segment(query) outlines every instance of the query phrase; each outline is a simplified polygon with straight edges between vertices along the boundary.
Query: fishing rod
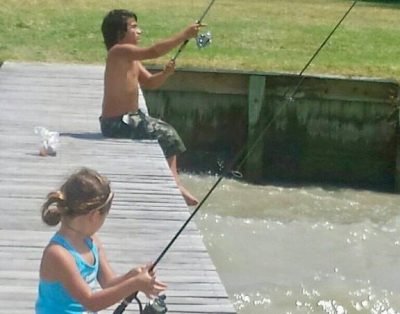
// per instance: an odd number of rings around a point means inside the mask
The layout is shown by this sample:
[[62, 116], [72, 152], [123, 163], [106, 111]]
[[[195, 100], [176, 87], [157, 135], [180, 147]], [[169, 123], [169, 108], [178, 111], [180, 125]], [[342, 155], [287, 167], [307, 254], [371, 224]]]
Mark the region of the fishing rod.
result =
[[[213, 5], [215, 1], [216, 0], [211, 0], [211, 1], [208, 6], [198, 20], [196, 20], [196, 23], [200, 25], [201, 25], [202, 22], [204, 18], [207, 14]], [[189, 41], [189, 39], [186, 39], [181, 45], [177, 51], [176, 53], [171, 60], [171, 61], [175, 61], [180, 54], [184, 49]]]
[[[244, 163], [249, 157], [256, 147], [279, 113], [279, 110], [271, 119], [269, 123], [263, 129], [249, 148], [243, 147], [234, 160], [230, 169], [224, 170], [197, 206], [163, 250], [151, 266], [150, 271], [153, 271], [158, 264], [190, 222], [223, 179], [231, 174], [240, 173], [238, 170], [242, 167]], [[285, 100], [284, 105], [292, 101], [299, 89], [305, 78], [304, 78], [303, 74], [323, 48], [345, 19], [347, 16], [355, 6], [359, 0], [355, 0], [346, 12], [317, 49], [297, 76], [297, 78], [300, 78], [299, 82], [295, 87], [289, 97], [289, 89], [285, 92], [284, 97]], [[142, 307], [140, 301], [137, 296], [138, 292], [137, 291], [123, 300], [122, 302], [112, 314], [122, 314], [129, 303], [131, 303], [133, 299], [137, 300], [141, 312]], [[215, 0], [213, 0], [208, 7], [201, 18], [202, 20], [206, 14]], [[175, 59], [187, 43], [183, 43], [174, 58]], [[167, 313], [165, 308], [165, 312], [148, 312], [151, 313]]]
[[[122, 314], [125, 310], [128, 305], [135, 299], [139, 306], [140, 313], [142, 313], [142, 306], [140, 301], [137, 296], [138, 292], [135, 292], [123, 300], [113, 313], [114, 314]], [[177, 234], [169, 244], [166, 249], [164, 249], [162, 253], [156, 260], [152, 265], [149, 271], [153, 271], [155, 267], [159, 262], [168, 250], [170, 246], [174, 243], [176, 239], [193, 217], [193, 214], [181, 228], [179, 234]], [[216, 0], [211, 0], [209, 4], [197, 21], [195, 22], [200, 25], [205, 17], [206, 16]], [[189, 41], [187, 38], [181, 45], [178, 50], [174, 56], [171, 60], [175, 61], [180, 54], [184, 49]], [[208, 41], [203, 42], [205, 43], [198, 42], [198, 47], [204, 47], [210, 42], [209, 38]], [[203, 199], [200, 204], [204, 203], [205, 199]], [[199, 205], [196, 209], [201, 207]], [[146, 307], [145, 310], [146, 312]]]

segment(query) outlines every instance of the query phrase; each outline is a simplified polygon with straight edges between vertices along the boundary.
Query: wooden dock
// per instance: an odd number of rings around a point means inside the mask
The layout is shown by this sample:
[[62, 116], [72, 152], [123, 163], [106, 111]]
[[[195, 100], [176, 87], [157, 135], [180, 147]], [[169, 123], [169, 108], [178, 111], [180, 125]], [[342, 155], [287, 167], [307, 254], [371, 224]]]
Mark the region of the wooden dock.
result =
[[[43, 64], [5, 62], [0, 69], [0, 277], [0, 313], [15, 314], [33, 313], [37, 293], [38, 271], [42, 250], [56, 229], [42, 224], [40, 216], [40, 207], [48, 192], [56, 190], [73, 170], [83, 166], [94, 168], [109, 178], [116, 193], [112, 209], [100, 234], [113, 267], [119, 274], [133, 267], [154, 261], [189, 215], [189, 211], [171, 175], [161, 150], [155, 141], [105, 140], [99, 132], [98, 118], [101, 107], [103, 66]], [[236, 313], [203, 243], [201, 235], [194, 224], [191, 222], [157, 267], [159, 278], [168, 284], [167, 299], [169, 313]], [[40, 137], [33, 131], [37, 125], [60, 133], [60, 145], [55, 157], [39, 157]], [[137, 313], [137, 306], [133, 304], [127, 308]], [[112, 313], [115, 306], [101, 313]]]

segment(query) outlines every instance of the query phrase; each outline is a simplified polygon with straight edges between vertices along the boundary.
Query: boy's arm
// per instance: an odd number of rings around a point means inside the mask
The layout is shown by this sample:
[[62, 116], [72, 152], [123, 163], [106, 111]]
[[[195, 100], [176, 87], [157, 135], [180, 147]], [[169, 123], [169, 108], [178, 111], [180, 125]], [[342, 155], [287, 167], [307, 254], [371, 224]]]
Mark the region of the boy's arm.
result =
[[148, 71], [141, 63], [137, 63], [139, 64], [139, 81], [141, 86], [148, 89], [154, 89], [159, 87], [164, 84], [167, 79], [174, 73], [175, 69], [175, 63], [172, 59], [163, 67], [165, 68], [161, 71], [157, 72], [153, 74]]
[[111, 48], [109, 52], [109, 56], [115, 55], [116, 56], [121, 57], [127, 60], [141, 60], [152, 59], [157, 58], [164, 55], [180, 44], [189, 39], [197, 36], [199, 30], [203, 25], [196, 23], [178, 33], [147, 48], [138, 47], [138, 46], [130, 44], [119, 44], [115, 45]]

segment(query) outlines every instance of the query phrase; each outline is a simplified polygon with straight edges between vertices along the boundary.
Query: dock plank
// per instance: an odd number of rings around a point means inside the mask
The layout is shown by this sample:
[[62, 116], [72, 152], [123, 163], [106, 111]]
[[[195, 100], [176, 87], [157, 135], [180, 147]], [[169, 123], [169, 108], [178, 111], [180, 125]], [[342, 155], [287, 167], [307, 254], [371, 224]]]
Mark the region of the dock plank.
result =
[[[44, 225], [40, 218], [40, 207], [47, 193], [58, 188], [72, 171], [83, 166], [92, 167], [108, 177], [116, 194], [112, 209], [100, 233], [111, 263], [120, 273], [155, 259], [187, 218], [190, 213], [173, 179], [161, 149], [155, 141], [135, 141], [120, 139], [104, 139], [99, 132], [98, 118], [101, 106], [103, 66], [5, 62], [0, 69], [0, 179], [0, 280], [0, 313], [33, 313], [37, 292], [38, 270], [43, 248], [56, 229]], [[224, 287], [202, 241], [202, 237], [195, 224], [191, 222], [158, 266], [158, 277], [168, 283], [167, 297], [169, 313], [235, 313]], [[60, 145], [55, 157], [39, 157], [40, 137], [33, 131], [36, 126], [42, 126], [52, 131], [60, 132]], [[112, 313], [114, 306], [101, 313]], [[130, 305], [131, 310], [136, 310], [136, 305]]]

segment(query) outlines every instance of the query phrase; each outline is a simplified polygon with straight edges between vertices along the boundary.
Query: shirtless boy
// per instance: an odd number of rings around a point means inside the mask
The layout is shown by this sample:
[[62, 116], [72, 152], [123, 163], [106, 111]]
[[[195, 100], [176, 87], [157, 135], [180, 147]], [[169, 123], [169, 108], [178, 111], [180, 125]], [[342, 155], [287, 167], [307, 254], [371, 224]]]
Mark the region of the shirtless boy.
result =
[[175, 70], [175, 65], [172, 60], [165, 66], [164, 70], [153, 74], [146, 70], [140, 61], [148, 59], [153, 59], [164, 55], [187, 40], [197, 36], [199, 29], [202, 25], [198, 24], [191, 25], [180, 32], [147, 48], [138, 46], [141, 33], [137, 17], [133, 12], [125, 10], [113, 10], [108, 13], [102, 22], [102, 31], [106, 47], [108, 52], [105, 71], [102, 113], [100, 120], [102, 134], [107, 137], [141, 139], [157, 139], [163, 151], [173, 175], [187, 204], [191, 206], [196, 205], [198, 201], [180, 182], [177, 169], [177, 155], [185, 151], [186, 149], [181, 139], [173, 127], [162, 121], [146, 115], [138, 108], [139, 85], [148, 88], [156, 88], [162, 85]]

